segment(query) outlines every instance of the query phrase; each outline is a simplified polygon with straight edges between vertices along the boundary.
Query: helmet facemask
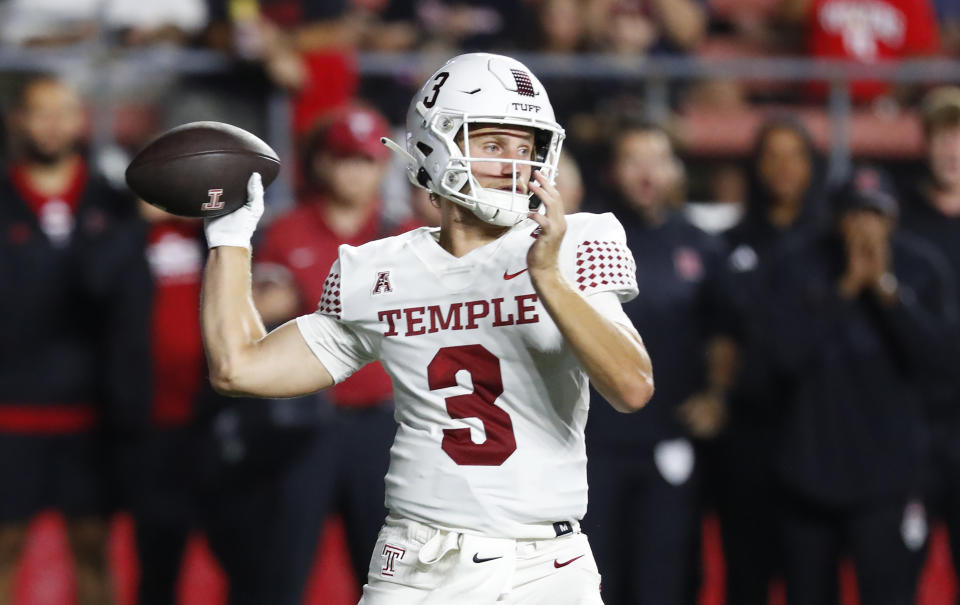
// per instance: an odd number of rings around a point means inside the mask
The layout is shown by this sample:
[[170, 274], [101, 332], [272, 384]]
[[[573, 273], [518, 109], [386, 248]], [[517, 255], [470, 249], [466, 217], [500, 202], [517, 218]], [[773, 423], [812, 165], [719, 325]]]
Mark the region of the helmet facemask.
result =
[[[529, 188], [529, 182], [521, 182], [521, 166], [531, 165], [531, 173], [539, 169], [551, 184], [555, 182], [563, 134], [548, 125], [493, 116], [469, 116], [443, 113], [433, 116], [428, 127], [436, 137], [444, 142], [448, 158], [438, 183], [429, 183], [428, 190], [469, 209], [483, 221], [500, 226], [512, 226], [526, 218], [529, 212], [539, 210], [542, 205]], [[471, 131], [496, 125], [533, 130], [533, 159], [526, 160], [489, 157], [474, 157], [469, 154]], [[512, 185], [509, 190], [482, 187], [471, 168], [476, 163], [512, 164]], [[420, 146], [421, 153], [427, 151]]]

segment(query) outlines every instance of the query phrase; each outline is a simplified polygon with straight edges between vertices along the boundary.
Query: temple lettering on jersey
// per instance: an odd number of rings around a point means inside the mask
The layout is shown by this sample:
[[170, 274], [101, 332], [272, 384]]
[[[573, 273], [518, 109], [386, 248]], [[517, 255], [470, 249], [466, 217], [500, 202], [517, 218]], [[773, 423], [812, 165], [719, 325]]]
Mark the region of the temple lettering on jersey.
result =
[[378, 319], [385, 324], [384, 336], [415, 336], [449, 330], [476, 329], [482, 325], [496, 327], [535, 323], [539, 322], [539, 316], [535, 311], [538, 298], [536, 294], [526, 294], [513, 297], [513, 301], [505, 303], [506, 299], [502, 297], [485, 300], [477, 300], [447, 304], [384, 310], [378, 312]]

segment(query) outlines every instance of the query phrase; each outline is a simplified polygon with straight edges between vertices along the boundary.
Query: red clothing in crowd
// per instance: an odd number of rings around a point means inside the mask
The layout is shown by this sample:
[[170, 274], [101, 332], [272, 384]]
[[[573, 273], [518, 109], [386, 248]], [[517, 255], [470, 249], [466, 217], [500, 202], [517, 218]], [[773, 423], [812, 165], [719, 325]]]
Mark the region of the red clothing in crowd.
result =
[[26, 173], [26, 167], [21, 164], [16, 164], [11, 168], [10, 177], [14, 187], [36, 216], [40, 227], [55, 245], [63, 244], [70, 236], [81, 195], [88, 180], [87, 168], [85, 162], [77, 162], [74, 176], [64, 191], [53, 195], [44, 194], [32, 188]]
[[[256, 263], [261, 270], [269, 265], [278, 265], [290, 272], [301, 299], [301, 314], [314, 312], [323, 292], [323, 284], [331, 266], [338, 257], [337, 249], [342, 243], [356, 246], [390, 234], [383, 231], [380, 211], [374, 211], [365, 225], [352, 237], [344, 238], [333, 231], [324, 220], [322, 212], [323, 199], [315, 199], [300, 204], [288, 213], [276, 219], [267, 230], [263, 244], [257, 248]], [[376, 362], [368, 365], [343, 382], [326, 391], [335, 404], [356, 407], [372, 406], [392, 397], [392, 383], [380, 364]]]
[[151, 350], [153, 363], [154, 393], [151, 420], [158, 426], [166, 427], [187, 425], [193, 418], [193, 403], [205, 380], [205, 363], [198, 308], [204, 259], [202, 246], [199, 236], [199, 222], [171, 220], [152, 224], [148, 235], [146, 252], [154, 286], [151, 323]]
[[[305, 133], [313, 127], [320, 116], [333, 109], [347, 103], [356, 96], [359, 86], [359, 76], [355, 51], [348, 47], [333, 46], [326, 48], [310, 50], [302, 55], [303, 66], [308, 74], [303, 86], [292, 95], [292, 110], [293, 128], [296, 133]], [[308, 2], [301, 0], [271, 0], [260, 2], [261, 15], [287, 32], [296, 31], [297, 27], [338, 19], [346, 9], [347, 2], [340, 6], [336, 3]]]
[[[870, 63], [936, 53], [939, 46], [936, 21], [930, 0], [813, 0], [808, 17], [808, 44], [810, 55], [820, 58], [845, 59]], [[858, 102], [868, 101], [885, 92], [889, 86], [879, 81], [857, 81], [852, 84], [853, 99]], [[824, 84], [818, 84], [813, 90], [820, 96], [827, 90]]]

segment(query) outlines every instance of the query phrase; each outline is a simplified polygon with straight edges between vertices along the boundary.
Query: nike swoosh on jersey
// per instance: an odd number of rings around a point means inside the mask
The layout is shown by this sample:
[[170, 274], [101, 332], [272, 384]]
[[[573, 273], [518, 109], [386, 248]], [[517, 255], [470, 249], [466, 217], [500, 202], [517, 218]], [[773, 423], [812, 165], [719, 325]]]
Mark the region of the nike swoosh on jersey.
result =
[[510, 280], [520, 275], [528, 270], [529, 269], [525, 268], [524, 269], [512, 274], [505, 271], [503, 276], [504, 280]]
[[585, 555], [582, 554], [562, 563], [555, 559], [554, 563], [554, 567], [558, 569], [567, 566]]
[[475, 553], [473, 557], [473, 563], [482, 563], [502, 558], [502, 556], [491, 557], [487, 558], [478, 558], [479, 553]]

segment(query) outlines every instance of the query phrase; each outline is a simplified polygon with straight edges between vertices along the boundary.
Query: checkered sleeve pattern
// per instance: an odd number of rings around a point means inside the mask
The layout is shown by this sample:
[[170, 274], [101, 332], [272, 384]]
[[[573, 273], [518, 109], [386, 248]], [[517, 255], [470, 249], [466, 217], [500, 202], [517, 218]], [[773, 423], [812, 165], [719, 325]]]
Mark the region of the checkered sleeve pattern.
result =
[[624, 242], [613, 240], [587, 240], [578, 244], [576, 254], [576, 284], [581, 293], [588, 294], [604, 291], [633, 290], [637, 289], [635, 260]]
[[335, 263], [331, 269], [324, 283], [322, 296], [318, 304], [318, 312], [327, 315], [340, 319], [342, 310], [341, 303], [341, 285], [339, 263]]

